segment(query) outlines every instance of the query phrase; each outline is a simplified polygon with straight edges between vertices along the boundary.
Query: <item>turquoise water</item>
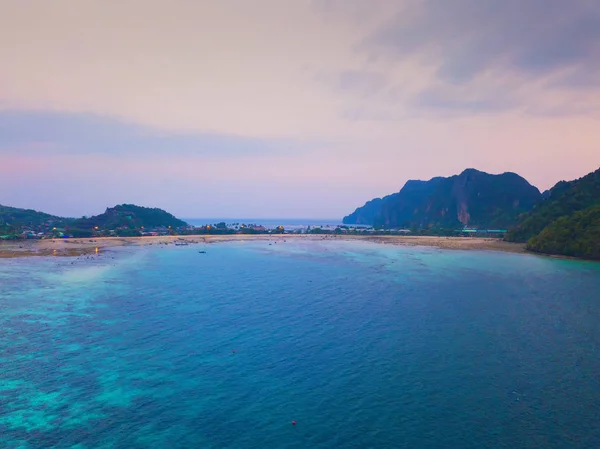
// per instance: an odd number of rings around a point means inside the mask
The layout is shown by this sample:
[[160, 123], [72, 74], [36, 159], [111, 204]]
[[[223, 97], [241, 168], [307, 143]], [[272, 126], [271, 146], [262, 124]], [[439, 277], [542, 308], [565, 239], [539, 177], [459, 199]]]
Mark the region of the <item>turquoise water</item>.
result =
[[83, 258], [35, 258], [0, 260], [0, 448], [365, 448], [600, 447], [600, 264], [491, 252], [469, 252], [400, 247], [360, 242], [280, 242], [242, 242], [183, 247], [126, 249]]

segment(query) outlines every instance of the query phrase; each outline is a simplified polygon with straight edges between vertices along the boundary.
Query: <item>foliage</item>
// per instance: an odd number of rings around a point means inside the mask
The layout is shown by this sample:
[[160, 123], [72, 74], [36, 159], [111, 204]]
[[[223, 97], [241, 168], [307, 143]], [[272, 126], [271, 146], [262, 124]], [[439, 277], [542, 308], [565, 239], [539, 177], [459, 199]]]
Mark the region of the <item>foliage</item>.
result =
[[[218, 228], [213, 225], [205, 225], [201, 227], [197, 227], [193, 229], [188, 229], [178, 230], [177, 233], [179, 235], [228, 235], [237, 233], [233, 228]], [[251, 232], [245, 232], [248, 233], [253, 233]]]
[[79, 238], [85, 238], [90, 237], [94, 234], [93, 233], [92, 231], [88, 229], [74, 228], [69, 228], [65, 230], [66, 234], [72, 237]]
[[600, 260], [600, 204], [598, 204], [577, 212], [571, 216], [564, 216], [559, 218], [541, 231], [539, 235], [533, 237], [528, 241], [527, 248], [532, 251], [550, 254], [556, 254], [583, 258]]
[[55, 230], [63, 230], [66, 235], [77, 237], [89, 237], [93, 235], [104, 235], [107, 230], [115, 230], [118, 236], [134, 236], [141, 235], [139, 231], [142, 228], [176, 228], [186, 226], [185, 222], [158, 208], [149, 208], [126, 204], [107, 209], [103, 214], [91, 217], [84, 217], [80, 219], [64, 218], [32, 210], [9, 207], [0, 205], [0, 235], [16, 235], [27, 229], [43, 232], [49, 235], [59, 235]]
[[141, 232], [135, 229], [120, 229], [116, 230], [116, 235], [120, 237], [136, 237], [141, 236]]
[[159, 208], [149, 208], [128, 204], [117, 205], [113, 208], [107, 208], [103, 214], [87, 218], [82, 218], [75, 221], [74, 226], [84, 229], [93, 229], [97, 227], [100, 229], [115, 229], [124, 228], [128, 229], [151, 228], [167, 228], [170, 226], [173, 228], [182, 227], [188, 225], [183, 221], [178, 219], [171, 214]]
[[5, 226], [9, 225], [23, 227], [23, 226], [30, 227], [50, 226], [63, 227], [72, 221], [72, 219], [59, 217], [29, 209], [23, 209], [0, 205], [0, 226], [4, 225]]
[[0, 223], [0, 235], [11, 235], [16, 233], [17, 231], [15, 227], [11, 225], [1, 222]]
[[518, 224], [506, 235], [506, 241], [525, 242], [536, 235], [560, 217], [570, 216], [576, 212], [600, 203], [600, 168], [584, 177], [570, 182], [561, 181], [551, 189], [544, 200], [534, 207], [532, 211], [521, 216]]

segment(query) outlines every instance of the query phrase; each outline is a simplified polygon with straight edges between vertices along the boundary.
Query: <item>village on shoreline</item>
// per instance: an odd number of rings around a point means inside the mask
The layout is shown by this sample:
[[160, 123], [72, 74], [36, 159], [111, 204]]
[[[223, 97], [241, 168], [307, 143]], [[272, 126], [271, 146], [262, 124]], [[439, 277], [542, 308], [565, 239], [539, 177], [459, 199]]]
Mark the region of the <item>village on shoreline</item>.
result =
[[97, 225], [87, 229], [54, 226], [54, 221], [50, 220], [36, 226], [23, 226], [15, 233], [0, 236], [0, 240], [27, 240], [89, 238], [124, 237], [146, 237], [232, 235], [342, 235], [365, 236], [425, 236], [502, 238], [507, 231], [502, 229], [482, 229], [465, 227], [461, 229], [418, 229], [390, 228], [380, 229], [365, 225], [318, 225], [294, 226], [287, 229], [282, 225], [271, 228], [258, 224], [247, 224], [236, 222], [228, 223], [222, 222], [200, 226], [187, 225], [176, 227], [172, 226], [136, 227], [120, 226], [113, 229], [101, 228]]
[[279, 223], [275, 221], [245, 220], [232, 220], [228, 222], [211, 219], [193, 221], [197, 223], [208, 222], [197, 226], [177, 218], [161, 209], [124, 204], [109, 208], [101, 215], [76, 219], [59, 217], [30, 210], [5, 208], [12, 220], [12, 225], [4, 226], [4, 234], [0, 233], [0, 257], [51, 256], [66, 256], [99, 253], [110, 248], [161, 245], [187, 246], [191, 244], [249, 240], [260, 241], [270, 244], [299, 241], [351, 240], [400, 245], [415, 245], [451, 249], [476, 249], [518, 252], [524, 252], [524, 245], [504, 242], [503, 237], [507, 230], [467, 228], [455, 229], [433, 228], [382, 228], [359, 224], [319, 223], [310, 224], [305, 220], [303, 224]]

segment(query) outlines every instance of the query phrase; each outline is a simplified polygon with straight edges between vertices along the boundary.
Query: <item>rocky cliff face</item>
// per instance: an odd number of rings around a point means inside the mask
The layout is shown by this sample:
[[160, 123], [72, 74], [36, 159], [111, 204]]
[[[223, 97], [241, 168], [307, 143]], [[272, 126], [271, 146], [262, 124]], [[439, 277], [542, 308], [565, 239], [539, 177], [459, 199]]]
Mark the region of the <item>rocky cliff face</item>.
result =
[[394, 194], [383, 198], [376, 198], [367, 202], [364, 206], [356, 209], [354, 213], [351, 214], [344, 218], [344, 223], [348, 223], [360, 225], [372, 225], [382, 206], [383, 202], [387, 200], [392, 196], [398, 194]]
[[515, 224], [519, 215], [530, 210], [541, 197], [539, 190], [517, 174], [511, 173], [492, 175], [473, 169], [467, 169], [460, 174], [446, 178], [437, 177], [427, 181], [408, 181], [398, 193], [379, 199], [371, 201], [344, 218], [345, 224], [367, 224], [384, 227], [426, 228], [431, 227], [458, 228], [465, 226], [473, 226], [483, 228], [507, 228]]

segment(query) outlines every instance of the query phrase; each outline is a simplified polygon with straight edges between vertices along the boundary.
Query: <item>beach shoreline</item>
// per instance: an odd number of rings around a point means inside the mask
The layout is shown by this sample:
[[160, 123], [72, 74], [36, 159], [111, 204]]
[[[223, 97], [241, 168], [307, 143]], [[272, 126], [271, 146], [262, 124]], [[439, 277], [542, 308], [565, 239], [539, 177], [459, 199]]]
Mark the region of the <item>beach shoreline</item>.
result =
[[249, 234], [229, 235], [152, 236], [136, 237], [112, 237], [57, 239], [8, 241], [0, 242], [0, 258], [30, 257], [37, 256], [76, 256], [95, 253], [116, 248], [161, 245], [182, 244], [208, 244], [235, 241], [270, 241], [293, 240], [315, 241], [332, 240], [360, 241], [405, 246], [421, 246], [452, 250], [486, 250], [516, 253], [526, 253], [525, 245], [506, 242], [500, 239], [488, 238], [459, 237], [417, 236], [405, 236], [387, 235], [377, 236], [355, 235], [283, 234]]

